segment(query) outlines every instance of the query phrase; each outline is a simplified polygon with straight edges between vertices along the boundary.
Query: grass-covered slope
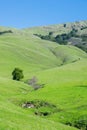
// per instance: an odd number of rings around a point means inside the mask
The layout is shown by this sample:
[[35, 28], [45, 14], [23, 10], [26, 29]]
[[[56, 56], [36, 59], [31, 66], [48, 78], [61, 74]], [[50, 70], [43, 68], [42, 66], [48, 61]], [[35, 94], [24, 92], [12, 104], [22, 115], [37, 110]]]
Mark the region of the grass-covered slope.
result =
[[[16, 82], [6, 79], [0, 78], [0, 129], [3, 130], [8, 130], [6, 129], [13, 130], [37, 130], [35, 129], [40, 130], [56, 130], [60, 129], [61, 130], [74, 130], [74, 128], [71, 128], [61, 124], [53, 121], [49, 121], [48, 119], [44, 119], [38, 116], [36, 116], [29, 111], [25, 110], [25, 109], [18, 105], [17, 105], [19, 100], [23, 97], [24, 99], [25, 95], [26, 95], [24, 90], [27, 89], [29, 91], [27, 86], [21, 83]], [[15, 103], [16, 101], [17, 103], [17, 104]]]
[[32, 34], [41, 34], [45, 35], [49, 33], [49, 32], [53, 32], [55, 34], [53, 35], [65, 33], [71, 32], [69, 31], [73, 29], [71, 28], [75, 28], [79, 30], [80, 34], [82, 33], [83, 35], [83, 33], [86, 34], [87, 32], [87, 28], [83, 28], [86, 27], [87, 27], [87, 21], [76, 21], [78, 22], [68, 23], [59, 24], [53, 25], [45, 26], [30, 28], [24, 29], [25, 32]]
[[[59, 45], [53, 42], [42, 40], [32, 34], [32, 32], [28, 32], [25, 30], [10, 29], [8, 30], [12, 30], [12, 33], [6, 33], [0, 36], [0, 129], [5, 130], [9, 129], [10, 130], [75, 130], [76, 128], [65, 125], [64, 124], [68, 121], [74, 120], [76, 118], [87, 114], [86, 109], [87, 108], [86, 103], [86, 89], [87, 83], [86, 79], [87, 75], [87, 54], [83, 51], [73, 46], [69, 45], [65, 46], [63, 45]], [[40, 107], [39, 109], [33, 108], [28, 109], [22, 107], [23, 103], [29, 101], [36, 101], [34, 100], [44, 101], [54, 105], [57, 107], [57, 111], [54, 112], [51, 108], [47, 107]], [[11, 73], [15, 67], [19, 67], [19, 68], [23, 69], [24, 77], [25, 75], [23, 82], [13, 81]], [[36, 76], [40, 84], [44, 84], [44, 87], [36, 91], [32, 89], [32, 87], [24, 83], [27, 79], [33, 78], [31, 77]], [[47, 116], [43, 116], [35, 115], [36, 110], [37, 111], [53, 112]], [[9, 29], [2, 27], [1, 32]]]
[[42, 39], [42, 40], [46, 40], [55, 42], [62, 45], [62, 44], [66, 45], [69, 44], [77, 47], [81, 49], [86, 52], [87, 52], [87, 21], [79, 21], [81, 22], [67, 23], [56, 25], [45, 26], [32, 28], [28, 29], [24, 29], [24, 30], [26, 33], [30, 33]]
[[28, 73], [32, 72], [39, 71], [41, 70], [53, 68], [64, 64], [67, 63], [73, 62], [77, 60], [82, 57], [86, 57], [86, 54], [82, 51], [81, 50], [71, 46], [61, 46], [55, 43], [47, 41], [44, 40], [44, 41], [30, 34], [31, 35], [24, 33], [26, 32], [18, 31], [16, 29], [16, 31], [12, 29], [13, 33], [11, 34], [5, 34], [0, 36], [0, 50], [1, 48], [0, 55], [0, 71], [1, 75], [6, 77], [6, 76], [11, 78], [11, 71], [15, 68], [13, 67], [18, 67], [23, 69], [26, 77], [26, 75], [31, 75]]

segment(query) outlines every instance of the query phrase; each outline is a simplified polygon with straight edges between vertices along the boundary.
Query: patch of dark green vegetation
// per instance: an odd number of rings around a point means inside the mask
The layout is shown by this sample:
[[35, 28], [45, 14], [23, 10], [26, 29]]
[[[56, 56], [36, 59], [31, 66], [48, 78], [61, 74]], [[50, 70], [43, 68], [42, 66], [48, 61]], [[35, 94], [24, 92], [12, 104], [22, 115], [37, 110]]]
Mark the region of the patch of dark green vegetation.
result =
[[20, 81], [23, 77], [24, 79], [23, 71], [19, 68], [15, 68], [12, 72], [13, 80], [15, 80]]
[[43, 101], [36, 100], [34, 101], [28, 101], [23, 103], [22, 106], [24, 108], [33, 108], [34, 110], [34, 114], [40, 116], [47, 116], [57, 112], [60, 112], [61, 110], [62, 109], [58, 109], [57, 106], [54, 105], [50, 103]]
[[87, 53], [87, 43], [83, 43], [79, 44], [76, 44], [75, 46], [81, 49]]
[[83, 34], [85, 35], [78, 36], [80, 37], [82, 41], [78, 44], [74, 45], [77, 47], [81, 49], [87, 53], [87, 35]]
[[83, 34], [85, 35], [81, 35], [82, 40], [83, 42], [87, 41], [87, 34]]
[[[40, 34], [34, 34], [34, 35], [39, 37], [44, 40], [47, 40], [55, 42], [61, 44], [65, 45], [69, 42], [66, 42], [72, 37], [77, 37], [77, 34], [78, 30], [73, 28], [70, 32], [66, 34], [67, 33], [60, 34], [62, 35], [58, 35], [55, 37], [53, 36], [53, 32], [49, 32], [49, 34], [44, 36]], [[65, 25], [64, 24], [64, 26], [65, 26]]]
[[81, 30], [87, 29], [87, 26], [83, 27], [81, 27]]
[[0, 32], [0, 36], [1, 35], [8, 33], [13, 33], [12, 30], [6, 30], [8, 31], [4, 31]]
[[[86, 34], [80, 35], [78, 35], [78, 30], [74, 28], [68, 33], [64, 33], [60, 35], [56, 35], [54, 38], [53, 33], [54, 32], [49, 32], [49, 34], [44, 36], [45, 35], [38, 34], [34, 34], [34, 35], [39, 37], [44, 40], [48, 40], [54, 42], [55, 42], [61, 45], [67, 45], [69, 42], [72, 46], [73, 45], [81, 49], [87, 53], [87, 35]], [[87, 27], [82, 27], [81, 31], [82, 30], [87, 29]], [[66, 25], [63, 26], [66, 27]]]
[[84, 116], [80, 116], [80, 117], [76, 119], [71, 122], [72, 121], [66, 121], [66, 123], [64, 124], [75, 127], [81, 130], [87, 130], [87, 115], [82, 115]]

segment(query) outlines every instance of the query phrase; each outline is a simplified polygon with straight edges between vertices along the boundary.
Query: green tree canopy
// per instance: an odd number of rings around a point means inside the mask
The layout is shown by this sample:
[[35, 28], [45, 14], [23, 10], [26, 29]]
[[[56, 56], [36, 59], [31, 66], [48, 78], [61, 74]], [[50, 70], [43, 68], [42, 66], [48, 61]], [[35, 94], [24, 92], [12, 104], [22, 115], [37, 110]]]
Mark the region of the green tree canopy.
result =
[[15, 68], [12, 73], [13, 79], [14, 80], [20, 81], [23, 77], [24, 77], [23, 72], [21, 69], [17, 68]]

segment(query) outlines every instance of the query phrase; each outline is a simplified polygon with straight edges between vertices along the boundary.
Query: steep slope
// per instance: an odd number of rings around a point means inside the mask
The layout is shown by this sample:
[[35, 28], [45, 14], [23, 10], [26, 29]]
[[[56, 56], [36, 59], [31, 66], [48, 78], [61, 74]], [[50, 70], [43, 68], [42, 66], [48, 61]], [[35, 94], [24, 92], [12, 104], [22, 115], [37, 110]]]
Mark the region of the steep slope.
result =
[[[23, 68], [23, 70], [30, 72], [40, 70], [42, 69], [54, 67], [60, 64], [59, 60], [49, 51], [49, 49], [44, 46], [44, 42], [39, 41], [36, 39], [30, 38], [19, 36], [14, 36], [12, 33], [12, 36], [0, 36], [0, 49], [1, 47], [0, 56], [1, 62], [0, 65], [1, 63], [0, 71], [2, 76], [5, 73], [7, 75], [11, 73], [12, 69], [14, 69], [14, 67], [19, 67]], [[8, 74], [7, 72], [8, 70]]]
[[[13, 33], [9, 34], [5, 34], [0, 36], [0, 47], [1, 51], [0, 52], [0, 74], [3, 76], [7, 77], [7, 76], [11, 78], [11, 71], [16, 67], [22, 68], [25, 72], [23, 73], [28, 76], [30, 72], [40, 71], [41, 70], [53, 68], [67, 63], [73, 62], [77, 60], [82, 57], [86, 57], [86, 54], [82, 51], [79, 50], [81, 49], [76, 49], [75, 47], [69, 46], [61, 46], [55, 43], [47, 41], [44, 40], [44, 41], [36, 37], [31, 34], [26, 34], [25, 32], [18, 30], [19, 31], [12, 29], [11, 29]], [[75, 53], [72, 55], [73, 51]]]

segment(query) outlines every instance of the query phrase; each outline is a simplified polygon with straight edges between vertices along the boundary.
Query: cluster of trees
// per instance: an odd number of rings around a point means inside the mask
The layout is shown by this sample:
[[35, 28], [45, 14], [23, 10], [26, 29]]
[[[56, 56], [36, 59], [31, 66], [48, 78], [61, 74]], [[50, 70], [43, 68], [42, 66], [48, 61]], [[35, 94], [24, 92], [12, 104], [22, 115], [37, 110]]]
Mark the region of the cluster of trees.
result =
[[74, 45], [77, 47], [81, 49], [87, 53], [87, 34], [86, 36], [85, 34], [78, 37], [82, 39], [82, 42], [81, 43]]
[[40, 34], [33, 34], [39, 37], [44, 40], [47, 40], [59, 43], [60, 44], [65, 44], [66, 45], [67, 44], [67, 40], [68, 40], [72, 37], [76, 37], [77, 35], [78, 30], [74, 29], [73, 29], [68, 33], [66, 35], [66, 33], [59, 35], [58, 34], [55, 38], [53, 35], [53, 32], [49, 32], [49, 34], [44, 36]]
[[81, 35], [82, 41], [84, 41], [82, 42], [87, 41], [87, 34], [83, 34], [85, 35]]
[[6, 33], [14, 33], [10, 30], [6, 30], [8, 31], [4, 31], [0, 32], [0, 35], [2, 35]]
[[[75, 45], [75, 46], [81, 49], [87, 53], [87, 35], [86, 34], [80, 35], [78, 35], [77, 31], [78, 33], [78, 30], [74, 28], [68, 33], [62, 33], [64, 34], [54, 36], [53, 33], [54, 32], [49, 32], [49, 34], [44, 36], [45, 35], [37, 34], [33, 34], [39, 37], [44, 40], [47, 40], [55, 42], [61, 45], [67, 45], [69, 40], [73, 37], [81, 39], [81, 43], [76, 42], [78, 43], [76, 44]], [[87, 27], [82, 27], [81, 30], [86, 29]], [[65, 27], [66, 27], [65, 23], [64, 26]]]
[[81, 49], [87, 53], [87, 43], [85, 42], [83, 43], [74, 45], [77, 47]]

